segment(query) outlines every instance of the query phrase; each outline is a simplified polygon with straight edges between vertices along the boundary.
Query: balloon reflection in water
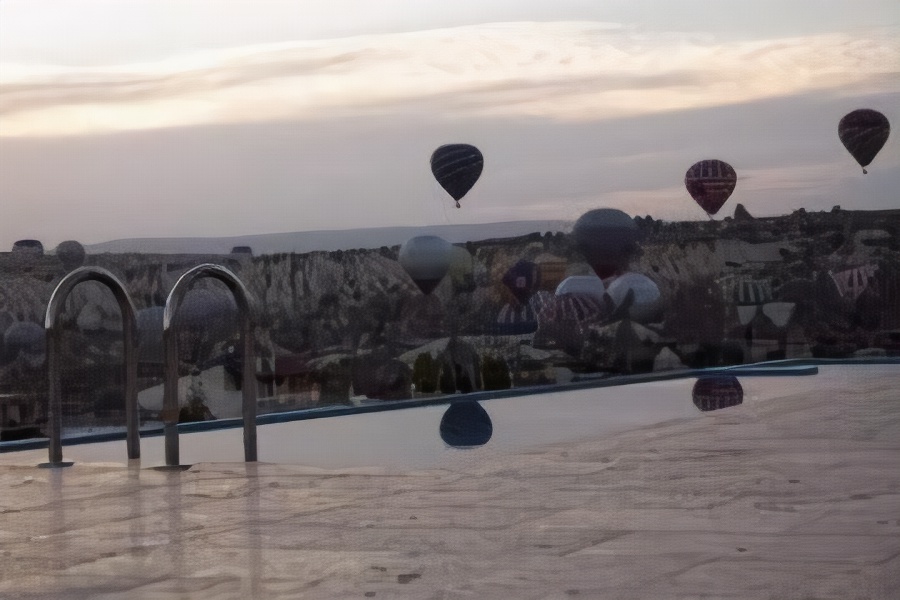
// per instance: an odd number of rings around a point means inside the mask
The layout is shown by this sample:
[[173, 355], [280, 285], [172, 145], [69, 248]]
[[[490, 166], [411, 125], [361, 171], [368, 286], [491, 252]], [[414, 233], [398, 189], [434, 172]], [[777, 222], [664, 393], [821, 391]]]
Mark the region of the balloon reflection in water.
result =
[[694, 404], [703, 412], [707, 412], [732, 407], [742, 404], [743, 398], [743, 389], [737, 378], [731, 375], [711, 375], [699, 377], [693, 388], [692, 395]]
[[457, 448], [466, 448], [482, 446], [490, 440], [493, 430], [491, 419], [486, 411], [475, 401], [467, 400], [452, 403], [442, 417], [439, 428], [441, 438], [447, 445]]

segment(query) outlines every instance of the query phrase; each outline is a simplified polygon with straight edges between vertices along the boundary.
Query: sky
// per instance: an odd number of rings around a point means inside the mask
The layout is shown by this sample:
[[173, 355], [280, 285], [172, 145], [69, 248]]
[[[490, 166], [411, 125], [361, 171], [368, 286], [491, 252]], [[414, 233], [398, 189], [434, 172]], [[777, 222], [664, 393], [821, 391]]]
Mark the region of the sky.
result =
[[[738, 202], [759, 217], [806, 210], [900, 208], [900, 145], [894, 132], [865, 175], [837, 139], [837, 122], [855, 108], [874, 108], [900, 124], [900, 5], [894, 0], [733, 1], [665, 0], [461, 0], [442, 4], [394, 0], [269, 1], [216, 0], [0, 0], [0, 249], [24, 238], [40, 239], [48, 249], [69, 238], [88, 243], [131, 237], [231, 236], [293, 231], [576, 218], [587, 210], [604, 206], [670, 220], [706, 219], [683, 187], [684, 172], [697, 160], [716, 157], [735, 166], [738, 187], [717, 218], [731, 214]], [[473, 143], [485, 154], [485, 172], [458, 209], [433, 179], [427, 160], [438, 145], [455, 142]]]

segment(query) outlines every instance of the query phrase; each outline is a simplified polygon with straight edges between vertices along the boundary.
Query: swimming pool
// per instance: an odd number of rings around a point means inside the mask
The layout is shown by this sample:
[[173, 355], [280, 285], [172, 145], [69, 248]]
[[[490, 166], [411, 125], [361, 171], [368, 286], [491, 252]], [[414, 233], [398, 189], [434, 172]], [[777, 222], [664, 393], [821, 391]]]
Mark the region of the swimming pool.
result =
[[[326, 469], [376, 467], [391, 470], [459, 467], [494, 455], [522, 451], [528, 448], [578, 440], [589, 436], [606, 435], [670, 421], [706, 418], [692, 402], [692, 389], [697, 377], [682, 378], [534, 393], [480, 399], [480, 404], [489, 416], [494, 430], [484, 446], [461, 449], [446, 445], [438, 430], [450, 402], [459, 402], [458, 397], [436, 401], [432, 404], [408, 407], [403, 403], [370, 407], [374, 412], [316, 415], [309, 412], [284, 422], [265, 422], [274, 419], [289, 419], [293, 415], [267, 415], [259, 418], [258, 445], [260, 462], [302, 465]], [[848, 369], [871, 369], [875, 378], [882, 369], [897, 369], [896, 364], [806, 366], [788, 364], [731, 370], [742, 382], [745, 410], [764, 400], [831, 389], [847, 380]], [[188, 424], [180, 434], [181, 462], [186, 465], [201, 462], [239, 462], [243, 460], [242, 432], [237, 423]], [[124, 441], [102, 441], [64, 446], [65, 460], [79, 462], [127, 464]], [[165, 465], [163, 437], [150, 434], [141, 438], [142, 456], [139, 466], [150, 467]], [[15, 452], [19, 461], [45, 462], [46, 450], [31, 449]], [[195, 431], [203, 426], [227, 427], [210, 431]], [[14, 448], [6, 443], [6, 452]]]

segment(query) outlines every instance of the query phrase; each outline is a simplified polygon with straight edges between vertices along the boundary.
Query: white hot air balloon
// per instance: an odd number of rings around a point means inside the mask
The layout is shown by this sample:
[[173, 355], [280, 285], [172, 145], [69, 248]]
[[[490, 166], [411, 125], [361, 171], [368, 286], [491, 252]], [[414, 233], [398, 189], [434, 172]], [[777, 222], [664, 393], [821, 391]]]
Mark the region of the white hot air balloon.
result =
[[630, 291], [633, 291], [633, 301], [628, 310], [629, 319], [642, 323], [652, 322], [659, 317], [661, 306], [661, 293], [656, 283], [648, 277], [642, 274], [632, 272], [623, 274], [612, 282], [607, 289], [607, 293], [611, 298], [617, 309], [623, 305]]
[[565, 294], [572, 294], [583, 295], [591, 297], [602, 303], [605, 290], [604, 282], [598, 276], [570, 276], [562, 281], [556, 288], [555, 293], [558, 297]]
[[426, 235], [411, 238], [401, 246], [398, 259], [400, 264], [423, 293], [427, 295], [432, 292], [446, 275], [451, 265], [453, 253], [453, 245], [438, 236]]

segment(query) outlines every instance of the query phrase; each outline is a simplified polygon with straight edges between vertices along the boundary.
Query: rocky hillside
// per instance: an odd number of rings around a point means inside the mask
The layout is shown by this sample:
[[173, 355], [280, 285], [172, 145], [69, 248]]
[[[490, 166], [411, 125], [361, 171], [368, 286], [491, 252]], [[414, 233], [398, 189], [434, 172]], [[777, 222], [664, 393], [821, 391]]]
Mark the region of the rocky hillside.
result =
[[[347, 402], [351, 394], [386, 397], [409, 395], [410, 384], [440, 389], [554, 381], [583, 372], [616, 372], [755, 361], [786, 356], [838, 356], [897, 353], [900, 348], [900, 211], [795, 212], [785, 217], [755, 219], [740, 205], [733, 216], [721, 221], [671, 223], [636, 217], [643, 240], [628, 269], [652, 278], [662, 293], [660, 319], [639, 326], [609, 312], [559, 332], [533, 315], [538, 331], [513, 332], [499, 321], [513, 309], [525, 312], [501, 280], [518, 260], [536, 264], [535, 292], [552, 293], [562, 277], [592, 273], [567, 233], [549, 232], [456, 244], [452, 269], [430, 296], [423, 296], [397, 261], [399, 246], [368, 250], [252, 255], [252, 248], [223, 255], [132, 254], [86, 254], [78, 263], [108, 268], [125, 282], [142, 317], [142, 388], [159, 383], [161, 308], [177, 277], [194, 265], [210, 261], [231, 268], [249, 288], [257, 306], [257, 341], [264, 394], [308, 393]], [[22, 248], [0, 255], [0, 332], [3, 336], [0, 392], [12, 393], [27, 387], [40, 391], [43, 344], [39, 336], [46, 304], [57, 281], [76, 264], [53, 254]], [[96, 394], [96, 384], [75, 385], [93, 377], [107, 378], [115, 388], [121, 351], [119, 315], [111, 293], [91, 283], [78, 286], [68, 302], [65, 314], [72, 386]], [[185, 374], [234, 361], [236, 309], [221, 283], [202, 280], [184, 306], [182, 356]], [[385, 374], [388, 384], [368, 382], [362, 372]], [[416, 361], [426, 346], [437, 367]], [[481, 373], [500, 365], [500, 379]], [[447, 340], [457, 340], [450, 357]]]

